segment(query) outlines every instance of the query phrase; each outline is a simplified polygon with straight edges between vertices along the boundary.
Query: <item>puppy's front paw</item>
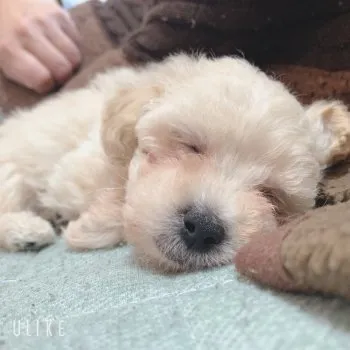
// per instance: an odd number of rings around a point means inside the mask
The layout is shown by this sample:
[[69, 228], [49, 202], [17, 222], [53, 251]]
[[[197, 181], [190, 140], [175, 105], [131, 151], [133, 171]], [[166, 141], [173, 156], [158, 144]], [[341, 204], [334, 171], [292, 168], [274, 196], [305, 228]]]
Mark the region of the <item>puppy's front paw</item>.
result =
[[52, 244], [55, 240], [55, 233], [53, 228], [47, 221], [36, 215], [30, 212], [17, 212], [15, 213], [7, 213], [0, 216], [0, 246], [5, 249], [11, 251], [36, 251], [48, 245]]
[[83, 215], [80, 219], [70, 222], [63, 234], [64, 239], [69, 247], [75, 250], [87, 250], [113, 247], [123, 242], [121, 231], [122, 229], [118, 223], [99, 222], [95, 221], [87, 215]]

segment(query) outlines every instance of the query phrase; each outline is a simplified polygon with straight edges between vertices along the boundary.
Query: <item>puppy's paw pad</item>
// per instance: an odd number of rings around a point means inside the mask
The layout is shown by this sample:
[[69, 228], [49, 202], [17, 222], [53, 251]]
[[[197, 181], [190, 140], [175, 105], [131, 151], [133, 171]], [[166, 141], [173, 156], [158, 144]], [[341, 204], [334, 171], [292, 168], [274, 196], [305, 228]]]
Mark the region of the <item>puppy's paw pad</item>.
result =
[[51, 227], [42, 228], [39, 230], [34, 231], [30, 230], [19, 230], [13, 231], [12, 236], [8, 239], [7, 246], [8, 250], [13, 251], [38, 251], [47, 246], [55, 242], [55, 233], [52, 227], [49, 225]]
[[53, 228], [49, 223], [40, 217], [33, 215], [35, 214], [24, 212], [18, 213], [9, 213], [0, 217], [0, 234], [3, 238], [5, 249], [12, 251], [37, 251], [48, 245], [54, 243], [56, 235]]

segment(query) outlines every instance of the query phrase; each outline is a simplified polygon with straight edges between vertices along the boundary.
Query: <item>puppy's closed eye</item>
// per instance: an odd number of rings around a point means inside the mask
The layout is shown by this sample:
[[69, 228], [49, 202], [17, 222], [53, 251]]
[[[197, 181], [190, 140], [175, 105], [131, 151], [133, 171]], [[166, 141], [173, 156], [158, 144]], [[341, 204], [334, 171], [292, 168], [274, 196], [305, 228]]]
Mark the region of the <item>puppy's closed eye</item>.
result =
[[195, 154], [203, 154], [203, 148], [197, 145], [193, 144], [183, 144], [184, 148], [189, 152]]

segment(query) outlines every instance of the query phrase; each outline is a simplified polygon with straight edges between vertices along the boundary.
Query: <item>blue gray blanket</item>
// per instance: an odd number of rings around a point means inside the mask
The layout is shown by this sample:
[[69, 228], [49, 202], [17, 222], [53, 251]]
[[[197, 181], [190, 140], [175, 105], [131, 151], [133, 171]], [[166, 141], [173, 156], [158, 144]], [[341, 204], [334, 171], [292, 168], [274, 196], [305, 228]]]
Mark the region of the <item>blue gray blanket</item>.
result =
[[29, 349], [41, 350], [59, 349], [76, 350], [115, 349], [122, 350], [177, 349], [280, 350], [302, 349], [315, 350], [350, 350], [350, 305], [340, 300], [278, 294], [258, 287], [238, 278], [232, 266], [190, 274], [171, 276], [157, 275], [135, 266], [128, 247], [107, 251], [76, 253], [67, 251], [63, 243], [59, 243], [40, 252], [20, 254], [0, 253], [0, 350]]

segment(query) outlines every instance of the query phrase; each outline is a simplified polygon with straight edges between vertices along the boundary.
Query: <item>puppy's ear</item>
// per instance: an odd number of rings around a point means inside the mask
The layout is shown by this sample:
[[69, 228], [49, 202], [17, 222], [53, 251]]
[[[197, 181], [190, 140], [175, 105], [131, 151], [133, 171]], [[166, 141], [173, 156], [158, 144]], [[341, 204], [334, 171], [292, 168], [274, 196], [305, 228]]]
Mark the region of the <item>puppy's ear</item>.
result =
[[312, 126], [315, 136], [314, 136], [316, 145], [323, 145], [322, 149], [318, 150], [319, 160], [322, 165], [331, 166], [350, 157], [350, 112], [347, 106], [340, 101], [317, 101], [307, 107], [306, 114]]
[[137, 139], [135, 133], [135, 127], [143, 112], [143, 110], [148, 103], [162, 94], [162, 88], [155, 86], [148, 86], [146, 87], [131, 87], [118, 92], [118, 93], [107, 105], [103, 116], [101, 134], [103, 147], [106, 154], [112, 162], [122, 165], [127, 165], [131, 159], [137, 146]]

